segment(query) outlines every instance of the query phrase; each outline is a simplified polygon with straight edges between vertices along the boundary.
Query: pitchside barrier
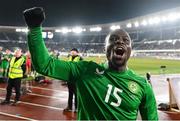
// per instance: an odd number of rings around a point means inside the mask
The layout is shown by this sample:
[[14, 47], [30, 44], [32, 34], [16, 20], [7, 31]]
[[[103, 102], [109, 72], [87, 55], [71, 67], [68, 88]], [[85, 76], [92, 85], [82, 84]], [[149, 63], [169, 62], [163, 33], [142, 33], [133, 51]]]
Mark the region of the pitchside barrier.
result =
[[169, 84], [169, 102], [170, 110], [173, 111], [180, 112], [180, 77], [175, 77], [177, 78], [170, 78], [172, 79], [167, 78], [167, 80]]

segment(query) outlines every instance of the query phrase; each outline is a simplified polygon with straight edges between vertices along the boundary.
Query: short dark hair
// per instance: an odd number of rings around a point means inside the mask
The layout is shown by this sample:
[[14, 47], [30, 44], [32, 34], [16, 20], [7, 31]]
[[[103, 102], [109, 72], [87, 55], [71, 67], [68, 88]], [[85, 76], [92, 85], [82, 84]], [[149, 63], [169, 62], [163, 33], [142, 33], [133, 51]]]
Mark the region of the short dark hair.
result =
[[73, 51], [79, 52], [77, 48], [73, 48], [73, 49], [70, 50]]

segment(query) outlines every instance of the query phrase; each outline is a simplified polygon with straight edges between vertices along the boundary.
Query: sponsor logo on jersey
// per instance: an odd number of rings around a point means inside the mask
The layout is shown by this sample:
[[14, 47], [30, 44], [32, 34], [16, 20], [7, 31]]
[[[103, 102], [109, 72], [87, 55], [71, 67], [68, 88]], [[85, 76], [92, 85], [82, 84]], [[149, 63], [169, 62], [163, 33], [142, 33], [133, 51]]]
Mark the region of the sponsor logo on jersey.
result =
[[137, 93], [139, 90], [139, 86], [136, 82], [130, 81], [128, 85], [129, 90], [133, 93]]
[[95, 73], [99, 75], [103, 75], [104, 73], [104, 69], [103, 71], [99, 71], [98, 67], [97, 69], [96, 67], [96, 72]]

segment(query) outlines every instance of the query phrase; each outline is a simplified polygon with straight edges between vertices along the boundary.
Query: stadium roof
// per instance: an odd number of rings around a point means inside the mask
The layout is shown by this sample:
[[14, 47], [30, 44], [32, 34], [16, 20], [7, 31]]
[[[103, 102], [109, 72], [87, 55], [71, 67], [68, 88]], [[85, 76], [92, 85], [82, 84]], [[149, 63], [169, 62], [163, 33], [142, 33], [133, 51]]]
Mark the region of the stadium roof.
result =
[[[179, 22], [178, 21], [180, 18], [180, 7], [178, 7], [176, 8], [170, 9], [157, 12], [143, 16], [138, 17], [122, 21], [109, 23], [105, 24], [98, 24], [90, 25], [78, 26], [60, 27], [44, 27], [44, 29], [45, 31], [58, 32], [63, 34], [70, 33], [68, 32], [78, 34], [82, 32], [86, 34], [100, 34], [97, 32], [101, 32], [101, 34], [107, 34], [109, 31], [121, 28], [128, 30], [129, 32], [135, 30], [147, 29], [151, 28], [155, 29], [159, 28], [166, 27], [169, 25], [171, 26], [169, 27], [175, 27], [171, 25], [180, 26]], [[0, 26], [0, 31], [4, 31], [15, 32], [13, 31], [20, 32], [27, 32], [27, 28], [23, 26], [22, 27], [18, 26]]]
[[0, 6], [0, 14], [1, 18], [0, 21], [0, 25], [13, 26], [25, 26], [24, 22], [22, 18], [22, 11], [27, 8], [29, 8], [35, 6], [41, 6], [45, 9], [47, 17], [44, 26], [64, 26], [87, 25], [99, 24], [110, 23], [130, 19], [136, 17], [145, 15], [159, 11], [176, 7], [180, 6], [180, 0], [2, 0]]

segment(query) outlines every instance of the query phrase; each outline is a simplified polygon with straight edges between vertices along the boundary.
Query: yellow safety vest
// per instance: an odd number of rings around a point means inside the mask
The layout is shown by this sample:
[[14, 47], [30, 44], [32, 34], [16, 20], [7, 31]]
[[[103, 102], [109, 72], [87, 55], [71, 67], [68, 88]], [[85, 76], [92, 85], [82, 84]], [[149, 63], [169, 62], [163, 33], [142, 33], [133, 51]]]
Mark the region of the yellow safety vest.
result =
[[22, 57], [15, 62], [16, 57], [13, 57], [10, 62], [9, 73], [8, 74], [9, 78], [15, 79], [13, 78], [19, 78], [23, 77], [23, 71], [21, 67], [25, 60], [23, 57]]
[[79, 58], [81, 57], [77, 56], [72, 60], [72, 56], [70, 56], [68, 61], [72, 61], [77, 62], [81, 59]]

